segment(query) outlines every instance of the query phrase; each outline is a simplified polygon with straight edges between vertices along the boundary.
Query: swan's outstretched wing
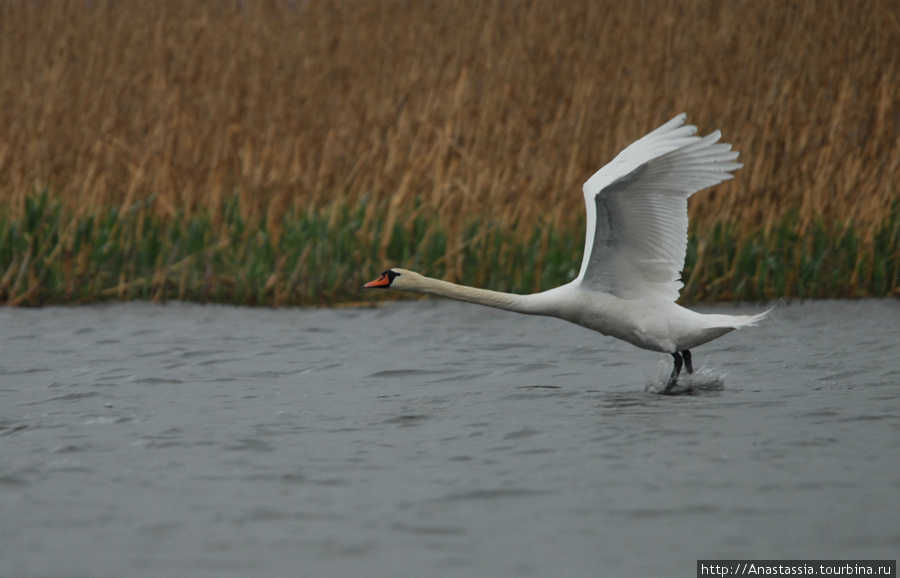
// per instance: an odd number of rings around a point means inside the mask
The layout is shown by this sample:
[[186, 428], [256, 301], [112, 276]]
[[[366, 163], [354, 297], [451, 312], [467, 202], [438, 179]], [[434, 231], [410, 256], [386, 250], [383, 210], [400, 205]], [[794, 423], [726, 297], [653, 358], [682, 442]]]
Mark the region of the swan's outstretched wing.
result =
[[743, 165], [734, 161], [740, 153], [732, 151], [730, 144], [716, 144], [721, 136], [719, 130], [703, 138], [694, 136], [697, 127], [683, 124], [687, 115], [681, 114], [629, 146], [588, 180], [583, 187], [587, 212], [585, 251], [579, 275], [575, 282], [591, 290], [604, 291], [627, 300], [652, 295], [675, 300], [683, 284], [679, 280], [686, 252], [688, 226], [687, 199], [693, 193], [733, 177], [732, 172]]

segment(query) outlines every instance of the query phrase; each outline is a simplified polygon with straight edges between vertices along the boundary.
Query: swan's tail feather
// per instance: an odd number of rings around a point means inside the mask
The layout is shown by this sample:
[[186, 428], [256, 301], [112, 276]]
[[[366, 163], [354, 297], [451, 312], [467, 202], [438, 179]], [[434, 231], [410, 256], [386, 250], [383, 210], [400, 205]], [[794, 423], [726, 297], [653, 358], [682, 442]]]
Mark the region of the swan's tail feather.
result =
[[751, 315], [705, 314], [697, 314], [687, 331], [674, 342], [671, 347], [661, 350], [669, 352], [689, 350], [720, 337], [732, 331], [740, 328], [755, 325], [764, 319], [773, 310], [771, 309], [758, 314]]
[[761, 321], [765, 319], [774, 308], [772, 308], [761, 313], [752, 315], [709, 314], [703, 315], [705, 330], [718, 336], [739, 328], [756, 325]]
[[733, 318], [735, 322], [734, 327], [737, 328], [748, 326], [753, 326], [764, 320], [774, 309], [773, 307], [761, 313], [753, 315], [735, 316]]

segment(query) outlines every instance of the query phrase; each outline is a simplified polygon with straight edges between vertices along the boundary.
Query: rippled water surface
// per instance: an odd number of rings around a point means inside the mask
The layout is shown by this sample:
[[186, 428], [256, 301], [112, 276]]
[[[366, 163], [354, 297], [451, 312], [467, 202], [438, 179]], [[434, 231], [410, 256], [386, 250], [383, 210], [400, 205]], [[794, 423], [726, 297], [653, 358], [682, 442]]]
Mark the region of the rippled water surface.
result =
[[[528, 317], [457, 303], [434, 300], [391, 304], [371, 309], [273, 310], [178, 304], [121, 304], [92, 307], [0, 310], [0, 558], [4, 576], [31, 577], [209, 576], [436, 576], [693, 576], [697, 558], [898, 558], [900, 538], [900, 303], [891, 300], [784, 304], [761, 326], [738, 331], [694, 351], [694, 395], [662, 396], [646, 392], [670, 370], [671, 357], [641, 350], [554, 319]], [[760, 307], [721, 307], [700, 310], [752, 312]]]

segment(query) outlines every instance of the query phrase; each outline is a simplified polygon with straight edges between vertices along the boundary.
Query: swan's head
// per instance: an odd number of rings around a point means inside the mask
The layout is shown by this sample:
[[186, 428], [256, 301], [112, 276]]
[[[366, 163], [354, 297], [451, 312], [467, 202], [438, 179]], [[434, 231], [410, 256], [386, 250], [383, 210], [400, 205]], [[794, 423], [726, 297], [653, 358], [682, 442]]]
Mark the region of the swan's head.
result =
[[380, 288], [384, 289], [391, 288], [403, 290], [415, 290], [415, 283], [421, 276], [411, 271], [397, 268], [393, 268], [385, 271], [375, 280], [365, 284], [363, 288]]

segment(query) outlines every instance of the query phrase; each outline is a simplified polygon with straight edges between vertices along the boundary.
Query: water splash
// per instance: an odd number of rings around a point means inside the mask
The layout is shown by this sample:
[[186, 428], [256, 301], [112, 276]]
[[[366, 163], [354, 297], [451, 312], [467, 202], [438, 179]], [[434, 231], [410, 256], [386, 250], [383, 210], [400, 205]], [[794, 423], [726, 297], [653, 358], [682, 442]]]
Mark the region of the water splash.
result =
[[[724, 390], [724, 381], [727, 374], [717, 372], [706, 367], [696, 370], [692, 375], [682, 372], [675, 387], [665, 392], [665, 395], [709, 395]], [[646, 393], [663, 394], [669, 379], [669, 369], [664, 373], [659, 375], [645, 387]]]

